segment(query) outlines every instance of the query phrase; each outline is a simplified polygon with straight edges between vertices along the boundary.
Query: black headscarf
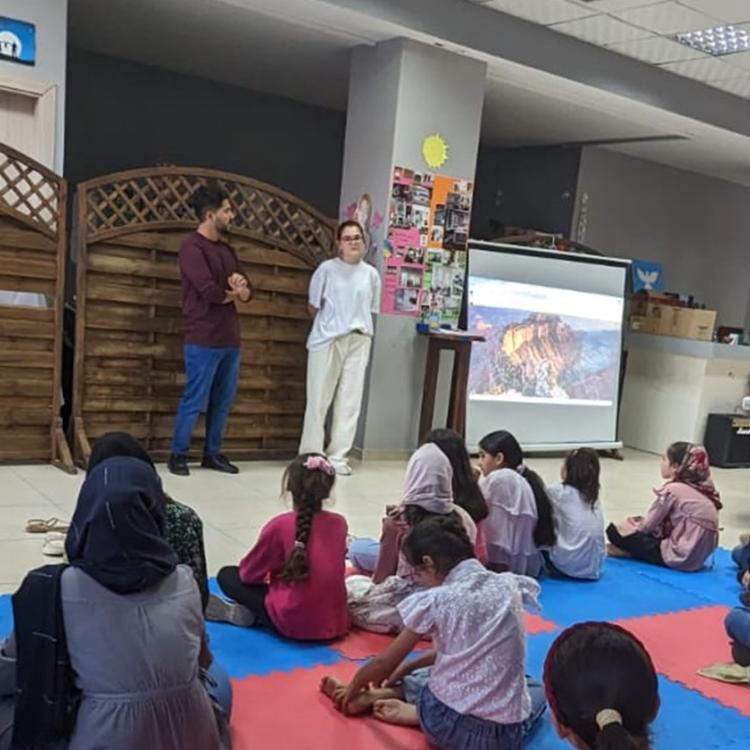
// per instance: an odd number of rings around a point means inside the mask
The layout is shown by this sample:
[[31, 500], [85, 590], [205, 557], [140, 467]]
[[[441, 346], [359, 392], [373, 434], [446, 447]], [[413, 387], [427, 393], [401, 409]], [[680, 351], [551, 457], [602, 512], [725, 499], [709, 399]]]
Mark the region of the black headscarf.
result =
[[[66, 551], [71, 566], [80, 568], [103, 586], [117, 593], [124, 594], [145, 590], [169, 575], [176, 567], [176, 556], [164, 537], [165, 524], [163, 494], [159, 478], [152, 466], [136, 457], [107, 458], [90, 470], [80, 492], [66, 542]], [[61, 577], [66, 565], [44, 566], [29, 573], [13, 598], [14, 628], [17, 650], [17, 691], [14, 715], [13, 746], [19, 748], [36, 748], [70, 736], [75, 720], [77, 696], [68, 654], [61, 601]]]
[[166, 522], [161, 482], [154, 469], [139, 458], [115, 457], [103, 461], [90, 470], [80, 492], [66, 541], [65, 548], [70, 564], [81, 569], [105, 587], [117, 593], [130, 593], [147, 589], [171, 573], [177, 564], [176, 557], [165, 537]]
[[130, 457], [140, 459], [154, 468], [154, 464], [149, 454], [137, 440], [127, 432], [114, 431], [105, 434], [95, 441], [88, 462], [87, 471], [91, 472], [96, 466], [106, 459], [114, 457]]

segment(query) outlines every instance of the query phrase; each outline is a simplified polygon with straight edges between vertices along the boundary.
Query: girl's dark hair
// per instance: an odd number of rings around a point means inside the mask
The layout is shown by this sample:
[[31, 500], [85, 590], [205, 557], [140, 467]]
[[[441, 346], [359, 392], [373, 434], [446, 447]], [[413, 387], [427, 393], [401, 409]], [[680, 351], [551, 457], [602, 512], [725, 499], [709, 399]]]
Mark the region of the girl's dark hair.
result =
[[283, 491], [291, 493], [296, 514], [295, 546], [278, 579], [287, 583], [308, 578], [310, 571], [307, 546], [310, 538], [313, 516], [322, 510], [323, 501], [329, 498], [335, 482], [335, 474], [329, 474], [321, 469], [309, 469], [304, 465], [310, 457], [318, 456], [325, 461], [324, 457], [314, 453], [307, 453], [299, 456], [287, 467], [282, 482]]
[[670, 465], [676, 466], [680, 466], [691, 448], [692, 444], [688, 442], [681, 441], [673, 443], [667, 448], [666, 455]]
[[433, 430], [426, 436], [424, 443], [433, 443], [438, 446], [448, 459], [451, 465], [453, 473], [453, 486], [454, 502], [465, 510], [471, 517], [476, 524], [482, 521], [489, 515], [489, 510], [471, 465], [469, 455], [464, 441], [460, 434], [450, 429], [441, 428]]
[[565, 475], [564, 484], [573, 487], [578, 490], [589, 504], [593, 507], [598, 499], [600, 490], [600, 463], [596, 451], [590, 448], [580, 448], [569, 453], [566, 457], [564, 465]]
[[340, 241], [344, 230], [348, 227], [353, 227], [357, 228], [360, 232], [364, 239], [364, 230], [361, 224], [357, 220], [353, 219], [349, 219], [339, 224], [337, 229], [336, 236], [337, 240]]
[[154, 468], [154, 463], [145, 448], [129, 433], [121, 431], [113, 431], [103, 435], [94, 442], [86, 468], [87, 472], [91, 471], [100, 463], [109, 458], [116, 457], [131, 457], [144, 461]]
[[537, 522], [534, 533], [534, 542], [539, 547], [550, 547], [555, 544], [556, 538], [552, 505], [546, 491], [545, 484], [539, 475], [523, 464], [523, 453], [517, 440], [509, 431], [501, 430], [487, 434], [479, 441], [479, 448], [490, 455], [495, 456], [502, 453], [504, 457], [504, 466], [517, 471], [523, 465], [521, 474], [530, 485], [534, 495], [537, 512]]
[[[659, 708], [657, 675], [650, 657], [640, 642], [626, 630], [612, 624], [591, 622], [577, 625], [561, 634], [552, 646], [545, 661], [544, 680], [548, 701], [559, 724], [575, 733], [592, 750], [649, 750], [648, 726], [655, 718]], [[606, 709], [615, 710], [622, 716], [622, 723], [610, 723], [600, 730], [596, 720], [597, 714]]]
[[435, 515], [415, 525], [404, 540], [402, 549], [409, 564], [416, 568], [422, 565], [424, 556], [430, 556], [435, 563], [437, 571], [440, 575], [445, 575], [463, 560], [474, 558], [474, 549], [465, 529], [458, 519], [452, 515], [448, 516]]

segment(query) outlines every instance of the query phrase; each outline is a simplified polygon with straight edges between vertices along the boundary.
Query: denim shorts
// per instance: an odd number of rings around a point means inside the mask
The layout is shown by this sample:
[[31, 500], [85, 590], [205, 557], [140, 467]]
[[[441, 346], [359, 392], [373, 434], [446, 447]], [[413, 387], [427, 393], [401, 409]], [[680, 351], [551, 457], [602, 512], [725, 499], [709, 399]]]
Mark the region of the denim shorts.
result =
[[510, 724], [501, 724], [484, 719], [458, 713], [437, 699], [426, 684], [422, 690], [418, 709], [421, 728], [428, 739], [434, 746], [443, 750], [519, 750], [528, 735], [544, 711], [545, 707], [541, 689], [537, 692], [532, 689], [532, 713], [526, 721]]

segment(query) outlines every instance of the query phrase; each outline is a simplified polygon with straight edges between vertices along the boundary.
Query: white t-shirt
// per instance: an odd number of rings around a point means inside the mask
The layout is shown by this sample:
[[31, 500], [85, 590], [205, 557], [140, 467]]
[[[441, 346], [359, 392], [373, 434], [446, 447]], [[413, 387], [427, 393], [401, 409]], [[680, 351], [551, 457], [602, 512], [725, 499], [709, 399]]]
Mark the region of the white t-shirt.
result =
[[375, 268], [364, 262], [349, 264], [338, 258], [333, 258], [320, 264], [311, 278], [309, 289], [309, 303], [319, 311], [315, 318], [307, 343], [307, 348], [311, 351], [323, 348], [335, 339], [355, 331], [372, 337], [373, 333], [372, 313], [379, 313], [381, 283], [379, 274]]
[[556, 543], [549, 552], [550, 558], [555, 567], [567, 576], [584, 579], [596, 579], [600, 577], [606, 555], [604, 521], [600, 501], [596, 502], [593, 509], [576, 488], [563, 484], [555, 484], [546, 489], [553, 506], [557, 535]]
[[397, 605], [405, 626], [418, 634], [431, 634], [437, 657], [429, 676], [428, 686], [436, 698], [457, 712], [502, 724], [510, 724], [524, 721], [530, 716], [531, 704], [525, 678], [526, 666], [526, 637], [524, 615], [524, 603], [538, 607], [539, 584], [530, 578], [509, 573], [500, 574], [489, 571], [475, 558], [461, 562], [452, 569], [441, 585], [412, 594]]

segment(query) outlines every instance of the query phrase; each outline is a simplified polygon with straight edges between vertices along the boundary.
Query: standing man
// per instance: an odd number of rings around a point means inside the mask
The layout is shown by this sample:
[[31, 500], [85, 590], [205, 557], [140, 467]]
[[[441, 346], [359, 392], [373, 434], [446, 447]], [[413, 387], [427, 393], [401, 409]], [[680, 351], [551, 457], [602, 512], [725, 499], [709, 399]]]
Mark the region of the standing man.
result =
[[233, 474], [239, 471], [220, 451], [228, 413], [234, 398], [238, 381], [240, 358], [240, 324], [235, 302], [247, 303], [252, 298], [252, 287], [242, 270], [236, 252], [222, 238], [235, 214], [228, 196], [216, 183], [197, 188], [190, 200], [199, 221], [199, 227], [183, 241], [179, 254], [179, 263], [183, 294], [184, 357], [186, 377], [185, 389], [177, 411], [168, 469], [175, 475], [186, 476], [190, 474], [187, 462], [192, 432], [201, 410], [206, 412], [206, 432], [202, 467]]

